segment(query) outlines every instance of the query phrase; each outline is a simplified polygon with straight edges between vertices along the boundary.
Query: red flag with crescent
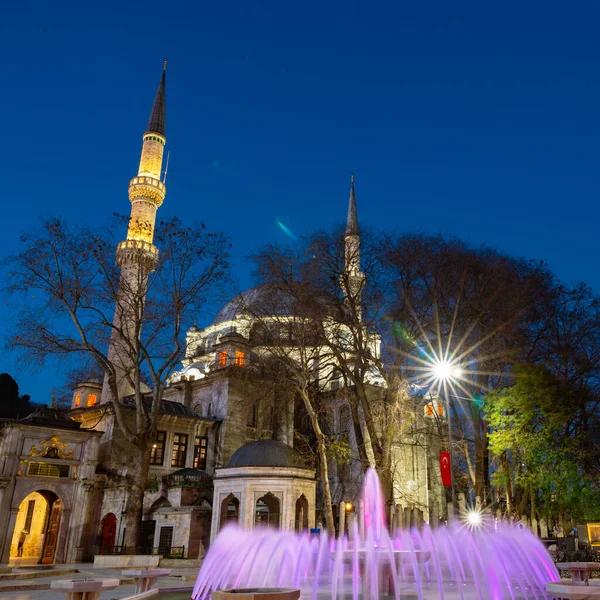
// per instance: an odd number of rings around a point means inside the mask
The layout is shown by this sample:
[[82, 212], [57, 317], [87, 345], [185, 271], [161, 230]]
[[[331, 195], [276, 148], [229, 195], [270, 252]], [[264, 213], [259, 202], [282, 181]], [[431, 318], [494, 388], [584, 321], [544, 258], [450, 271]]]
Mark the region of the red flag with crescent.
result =
[[443, 484], [446, 487], [452, 487], [452, 478], [451, 457], [450, 453], [442, 451], [440, 454], [440, 471]]

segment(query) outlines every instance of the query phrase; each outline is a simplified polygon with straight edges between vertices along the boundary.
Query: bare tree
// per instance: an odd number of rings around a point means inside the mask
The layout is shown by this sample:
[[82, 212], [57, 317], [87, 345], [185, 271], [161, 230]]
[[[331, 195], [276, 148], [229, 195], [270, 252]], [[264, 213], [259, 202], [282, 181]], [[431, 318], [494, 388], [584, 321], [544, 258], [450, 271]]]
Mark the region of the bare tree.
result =
[[[306, 415], [315, 441], [315, 451], [323, 496], [323, 511], [327, 529], [332, 536], [335, 532], [335, 525], [332, 511], [328, 453], [330, 441], [326, 431], [322, 394], [331, 376], [332, 368], [330, 357], [320, 343], [320, 328], [315, 311], [317, 299], [293, 277], [288, 277], [288, 269], [292, 266], [284, 255], [276, 253], [270, 255], [269, 268], [272, 276], [257, 295], [240, 295], [240, 308], [252, 321], [250, 340], [255, 356], [249, 370], [256, 373], [275, 390], [272, 413], [274, 437], [280, 437], [282, 431], [294, 433], [294, 398], [299, 399]], [[293, 439], [284, 439], [287, 443], [291, 444]]]
[[[177, 219], [160, 223], [155, 232], [155, 240], [161, 254], [149, 256], [150, 245], [128, 242], [129, 263], [141, 265], [150, 260], [148, 268], [134, 269], [124, 278], [114, 259], [115, 226], [97, 227], [73, 226], [60, 219], [50, 218], [43, 221], [39, 229], [21, 237], [23, 250], [6, 261], [8, 283], [6, 287], [17, 307], [13, 329], [7, 345], [20, 351], [29, 362], [42, 362], [52, 357], [90, 359], [105, 376], [104, 387], [108, 386], [110, 405], [127, 445], [129, 490], [126, 507], [127, 545], [134, 546], [138, 543], [144, 491], [148, 476], [151, 448], [156, 432], [156, 424], [167, 379], [184, 354], [184, 331], [227, 278], [229, 242], [222, 235], [207, 232], [203, 225], [184, 227]], [[122, 381], [124, 377], [131, 395], [124, 398]]]
[[375, 465], [388, 498], [392, 495], [393, 446], [408, 422], [406, 387], [400, 369], [401, 358], [396, 364], [385, 363], [385, 358], [380, 352], [380, 338], [379, 328], [384, 299], [378, 286], [381, 279], [380, 264], [375, 248], [379, 241], [377, 237], [363, 234], [363, 266], [366, 277], [348, 269], [346, 265], [359, 263], [351, 253], [360, 253], [360, 248], [347, 245], [342, 235], [319, 233], [307, 239], [293, 251], [271, 246], [253, 256], [261, 281], [280, 290], [294, 305], [296, 310], [310, 326], [312, 345], [318, 352], [317, 360], [327, 368], [318, 370], [331, 378], [334, 368], [344, 380], [352, 419], [352, 426], [362, 470]]

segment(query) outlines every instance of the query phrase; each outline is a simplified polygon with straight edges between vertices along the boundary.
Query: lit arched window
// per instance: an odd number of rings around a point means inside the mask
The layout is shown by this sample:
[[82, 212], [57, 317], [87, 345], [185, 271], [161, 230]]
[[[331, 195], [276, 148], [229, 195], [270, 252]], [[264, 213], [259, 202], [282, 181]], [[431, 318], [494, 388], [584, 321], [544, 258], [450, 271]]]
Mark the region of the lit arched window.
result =
[[223, 367], [227, 366], [227, 361], [228, 353], [225, 349], [225, 351], [221, 351], [219, 354], [219, 367]]
[[244, 365], [245, 357], [244, 352], [238, 351], [236, 351], [235, 360], [235, 366], [239, 367], [243, 367]]
[[88, 397], [88, 407], [92, 407], [96, 405], [97, 401], [97, 396], [94, 394], [89, 394]]
[[79, 407], [81, 402], [81, 396], [82, 395], [78, 394], [75, 396], [74, 407]]

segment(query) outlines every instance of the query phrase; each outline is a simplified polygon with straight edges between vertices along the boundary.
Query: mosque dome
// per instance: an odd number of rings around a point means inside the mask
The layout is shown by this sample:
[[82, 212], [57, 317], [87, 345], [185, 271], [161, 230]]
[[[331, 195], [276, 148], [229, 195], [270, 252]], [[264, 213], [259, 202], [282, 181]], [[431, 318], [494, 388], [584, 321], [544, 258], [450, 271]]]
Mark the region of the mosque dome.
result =
[[292, 299], [288, 297], [280, 290], [266, 284], [263, 284], [244, 291], [229, 302], [218, 312], [212, 324], [214, 326], [230, 321], [235, 321], [241, 313], [245, 313], [251, 316], [259, 317], [272, 316], [283, 316], [291, 314], [291, 309]]
[[235, 451], [227, 463], [226, 468], [245, 467], [251, 467], [255, 466], [266, 467], [289, 467], [304, 468], [303, 466], [294, 454], [292, 447], [275, 440], [261, 440], [245, 444]]

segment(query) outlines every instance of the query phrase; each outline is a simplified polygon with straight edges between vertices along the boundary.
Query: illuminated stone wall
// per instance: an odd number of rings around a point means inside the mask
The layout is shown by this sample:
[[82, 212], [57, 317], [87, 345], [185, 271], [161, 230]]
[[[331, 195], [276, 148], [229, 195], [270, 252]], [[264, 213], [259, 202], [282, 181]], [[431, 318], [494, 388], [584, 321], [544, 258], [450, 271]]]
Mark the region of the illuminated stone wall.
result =
[[25, 528], [29, 502], [34, 500], [35, 504], [30, 527], [23, 546], [23, 558], [36, 558], [41, 556], [43, 546], [45, 530], [48, 512], [48, 503], [42, 495], [34, 491], [26, 497], [20, 505], [15, 526], [10, 549], [10, 558], [18, 557], [18, 543], [21, 533]]

